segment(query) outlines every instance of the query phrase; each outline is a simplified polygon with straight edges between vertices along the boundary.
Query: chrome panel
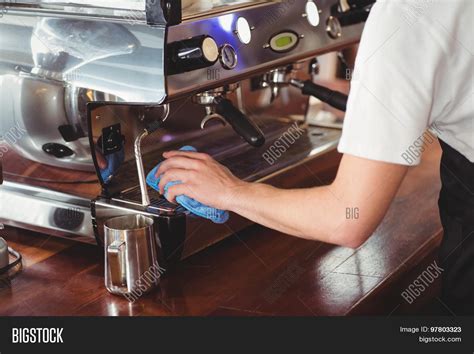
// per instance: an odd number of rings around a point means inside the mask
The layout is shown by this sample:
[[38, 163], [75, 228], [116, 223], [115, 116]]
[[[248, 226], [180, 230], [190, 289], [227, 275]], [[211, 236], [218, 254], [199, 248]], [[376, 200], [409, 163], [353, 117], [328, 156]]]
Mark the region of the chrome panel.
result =
[[[165, 28], [105, 19], [91, 19], [86, 16], [67, 18], [52, 16], [40, 17], [28, 12], [10, 9], [0, 21], [0, 98], [0, 138], [13, 127], [19, 127], [27, 132], [13, 147], [23, 156], [35, 161], [60, 167], [93, 171], [93, 166], [87, 138], [86, 104], [90, 102], [127, 102], [131, 104], [159, 104], [165, 99], [164, 56]], [[67, 146], [75, 153], [67, 158], [57, 158], [47, 154], [41, 149], [45, 143], [55, 143]], [[57, 129], [61, 126], [69, 126], [78, 133], [72, 141], [66, 141]]]
[[[13, 9], [18, 8], [24, 11], [34, 12], [37, 14], [57, 14], [66, 17], [72, 15], [87, 15], [93, 17], [123, 18], [132, 20], [136, 22], [140, 21], [145, 22], [146, 18], [146, 0], [133, 0], [125, 1], [103, 0], [79, 0], [75, 1], [61, 0], [2, 0], [0, 5], [5, 8], [4, 13]], [[161, 23], [165, 25], [164, 17]]]
[[104, 8], [121, 9], [127, 10], [131, 9], [144, 11], [146, 6], [146, 0], [121, 0], [117, 1], [113, 0], [11, 0], [5, 2], [14, 5], [28, 5], [41, 8], [55, 8], [62, 9], [67, 8], [90, 9]]
[[94, 243], [90, 204], [90, 200], [67, 194], [55, 192], [47, 189], [32, 187], [27, 185], [9, 182], [5, 181], [0, 187], [0, 223], [53, 235], [71, 238], [78, 241], [90, 243]]
[[270, 2], [277, 2], [281, 0], [181, 0], [182, 2], [183, 19], [187, 20], [198, 17], [207, 16], [211, 16], [217, 13], [221, 13], [225, 11], [232, 11], [243, 7], [252, 6], [259, 3]]

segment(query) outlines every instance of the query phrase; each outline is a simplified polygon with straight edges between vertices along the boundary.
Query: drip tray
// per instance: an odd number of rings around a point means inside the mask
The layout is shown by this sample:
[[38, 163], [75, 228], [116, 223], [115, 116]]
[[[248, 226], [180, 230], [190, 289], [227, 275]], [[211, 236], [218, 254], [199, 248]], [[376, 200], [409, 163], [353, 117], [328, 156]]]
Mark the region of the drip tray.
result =
[[[178, 212], [185, 210], [180, 206], [169, 202], [161, 195], [156, 191], [154, 189], [148, 188], [148, 192], [150, 200], [150, 204], [147, 208], [149, 211], [161, 214], [172, 214]], [[119, 198], [113, 198], [123, 202], [128, 203], [134, 206], [141, 206], [141, 193], [140, 188], [141, 187], [137, 186], [121, 193]]]

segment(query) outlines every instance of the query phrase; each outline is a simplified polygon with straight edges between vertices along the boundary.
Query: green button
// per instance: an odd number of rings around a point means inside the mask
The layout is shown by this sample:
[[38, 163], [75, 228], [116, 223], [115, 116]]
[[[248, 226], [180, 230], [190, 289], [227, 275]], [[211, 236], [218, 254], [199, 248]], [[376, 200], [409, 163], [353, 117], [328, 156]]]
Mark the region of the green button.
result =
[[281, 36], [283, 37], [279, 37], [276, 41], [276, 45], [279, 47], [285, 47], [293, 43], [293, 38], [290, 36]]

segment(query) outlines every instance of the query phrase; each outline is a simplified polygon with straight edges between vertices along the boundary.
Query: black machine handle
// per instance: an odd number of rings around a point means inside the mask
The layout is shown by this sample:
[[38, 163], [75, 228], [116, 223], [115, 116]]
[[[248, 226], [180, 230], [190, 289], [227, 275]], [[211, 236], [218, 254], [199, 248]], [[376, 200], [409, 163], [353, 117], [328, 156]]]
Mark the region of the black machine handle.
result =
[[159, 25], [163, 24], [163, 20], [165, 20], [168, 26], [175, 25], [181, 23], [182, 19], [182, 7], [181, 0], [146, 0], [145, 8], [146, 14], [147, 24], [152, 26]]
[[346, 0], [347, 4], [352, 8], [357, 8], [366, 7], [374, 4], [378, 1], [376, 0]]
[[359, 8], [366, 7], [370, 5], [372, 5], [377, 1], [375, 0], [346, 0], [348, 5], [352, 8]]
[[218, 96], [213, 100], [216, 104], [216, 112], [224, 118], [241, 137], [251, 145], [255, 147], [261, 147], [265, 142], [265, 138], [260, 128], [237, 108], [233, 104], [230, 100]]
[[335, 108], [345, 112], [347, 107], [348, 96], [340, 92], [332, 90], [323, 86], [318, 85], [314, 83], [310, 80], [304, 82], [299, 86], [297, 86], [301, 88], [303, 94], [313, 96], [317, 98]]
[[349, 26], [361, 23], [366, 21], [368, 17], [372, 7], [376, 0], [340, 0], [338, 4], [334, 5], [331, 9], [331, 13], [339, 22], [342, 27]]
[[370, 13], [370, 12], [363, 8], [361, 9], [357, 9], [346, 12], [341, 13], [336, 15], [337, 19], [339, 20], [340, 24], [342, 27], [349, 26], [361, 23], [366, 22]]

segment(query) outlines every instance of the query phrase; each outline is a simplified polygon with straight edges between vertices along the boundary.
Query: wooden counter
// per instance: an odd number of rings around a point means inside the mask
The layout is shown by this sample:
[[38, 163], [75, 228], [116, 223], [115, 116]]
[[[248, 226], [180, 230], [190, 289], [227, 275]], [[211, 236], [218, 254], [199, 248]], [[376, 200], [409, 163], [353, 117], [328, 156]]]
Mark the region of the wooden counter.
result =
[[440, 147], [436, 144], [431, 146], [420, 166], [410, 170], [384, 221], [370, 240], [356, 251], [349, 249], [293, 238], [259, 226], [253, 226], [182, 262], [162, 280], [160, 289], [142, 298], [133, 304], [122, 298], [111, 295], [105, 290], [103, 283], [103, 255], [99, 248], [22, 230], [9, 228], [1, 232], [11, 246], [23, 254], [25, 268], [9, 285], [0, 282], [0, 315], [124, 315], [128, 316], [151, 315], [302, 315], [391, 314], [417, 311], [417, 303], [407, 306], [399, 294], [435, 256], [442, 234], [438, 213], [437, 200], [440, 187], [439, 174]]

